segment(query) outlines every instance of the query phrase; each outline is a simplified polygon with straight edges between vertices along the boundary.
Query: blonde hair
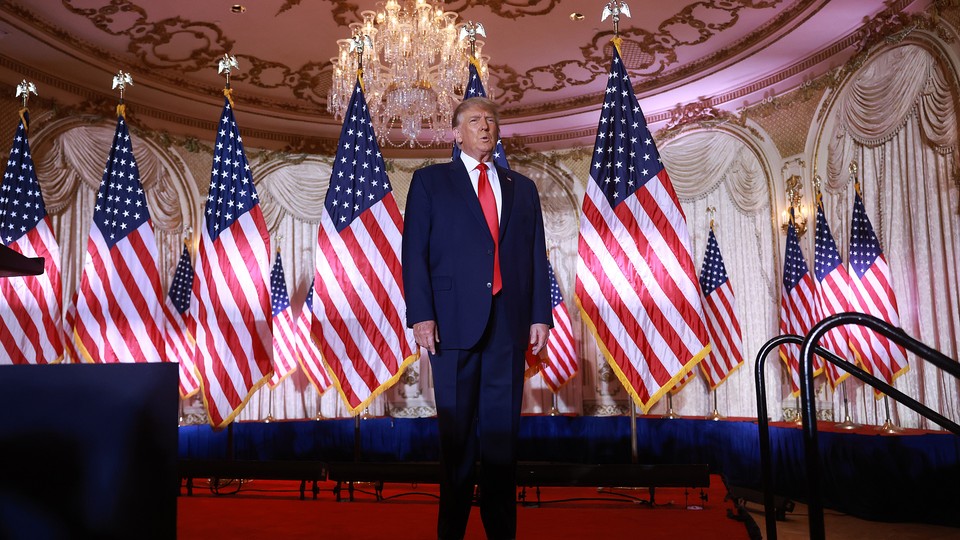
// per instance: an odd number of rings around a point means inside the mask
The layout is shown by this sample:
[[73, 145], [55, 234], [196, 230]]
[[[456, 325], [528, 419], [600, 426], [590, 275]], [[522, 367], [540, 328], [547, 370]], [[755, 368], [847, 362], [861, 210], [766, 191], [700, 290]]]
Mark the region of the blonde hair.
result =
[[499, 107], [496, 102], [485, 97], [472, 97], [462, 101], [455, 109], [452, 116], [452, 127], [456, 128], [459, 126], [463, 112], [470, 108], [479, 108], [484, 110], [493, 114], [495, 123], [499, 129]]

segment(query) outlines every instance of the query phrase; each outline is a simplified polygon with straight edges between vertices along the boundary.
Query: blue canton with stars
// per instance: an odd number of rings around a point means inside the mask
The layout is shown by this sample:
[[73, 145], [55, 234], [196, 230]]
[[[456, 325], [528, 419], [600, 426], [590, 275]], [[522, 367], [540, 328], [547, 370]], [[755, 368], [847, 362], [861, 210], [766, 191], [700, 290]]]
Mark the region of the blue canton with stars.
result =
[[226, 98], [216, 139], [210, 188], [205, 207], [205, 227], [211, 239], [215, 239], [242, 215], [259, 203], [251, 172], [243, 147], [242, 141], [230, 103]]
[[825, 218], [822, 204], [818, 204], [815, 240], [815, 274], [818, 281], [822, 281], [828, 274], [842, 264], [836, 244]]
[[591, 175], [612, 207], [631, 196], [651, 178], [658, 174], [663, 168], [659, 155], [640, 108], [618, 50], [614, 47], [613, 63], [609, 77], [597, 132]]
[[314, 294], [314, 282], [312, 281], [308, 290], [305, 302], [305, 310], [312, 314], [313, 308], [313, 304], [312, 302]]
[[274, 264], [272, 268], [270, 281], [271, 285], [271, 293], [272, 313], [273, 317], [276, 317], [290, 306], [289, 296], [287, 290], [285, 276], [279, 251], [277, 251]]
[[192, 286], [194, 279], [194, 269], [191, 262], [189, 253], [186, 246], [184, 246], [175, 271], [174, 277], [167, 295], [176, 309], [181, 315], [185, 314], [189, 309], [191, 301], [191, 296]]
[[[8, 246], [38, 225], [47, 215], [39, 184], [36, 177], [25, 126], [22, 121], [18, 126], [13, 142], [0, 191], [0, 233], [4, 245]], [[30, 123], [26, 111], [23, 118]]]
[[705, 297], [710, 295], [713, 291], [720, 287], [728, 281], [728, 276], [719, 246], [712, 228], [709, 232], [706, 253], [699, 277], [700, 284]]
[[863, 201], [858, 192], [855, 196], [852, 218], [850, 247], [849, 258], [850, 266], [859, 278], [863, 278], [864, 274], [870, 269], [882, 254], [880, 245], [871, 223], [866, 213]]
[[563, 303], [563, 299], [552, 265], [548, 260], [548, 272], [550, 288], [551, 302], [551, 306], [554, 308]]
[[[476, 67], [471, 61], [469, 64], [469, 77], [468, 84], [464, 93], [464, 100], [473, 97], [487, 97]], [[508, 169], [510, 168], [506, 158], [505, 151], [501, 140], [498, 136], [497, 144], [494, 150], [493, 157], [494, 163], [499, 166]], [[459, 160], [461, 151], [458, 145], [454, 143], [452, 158], [453, 161]]]
[[791, 291], [808, 273], [808, 268], [800, 247], [795, 225], [791, 222], [788, 229], [785, 254], [784, 277], [783, 275], [784, 286], [787, 291]]
[[359, 216], [386, 196], [392, 189], [372, 126], [365, 99], [358, 80], [355, 86], [346, 114], [338, 144], [338, 148], [325, 201], [325, 207], [335, 228], [340, 233], [346, 228]]
[[133, 152], [129, 132], [123, 117], [119, 116], [112, 146], [110, 150], [94, 208], [93, 222], [100, 231], [108, 247], [111, 248], [117, 243], [150, 219], [145, 196]]

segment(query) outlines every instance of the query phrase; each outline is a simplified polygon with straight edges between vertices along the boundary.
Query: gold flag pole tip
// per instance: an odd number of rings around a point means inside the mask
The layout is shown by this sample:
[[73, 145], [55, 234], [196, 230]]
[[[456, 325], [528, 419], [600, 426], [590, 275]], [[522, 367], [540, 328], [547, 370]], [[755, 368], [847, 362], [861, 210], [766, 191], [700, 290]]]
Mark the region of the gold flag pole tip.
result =
[[223, 93], [232, 108], [234, 107], [234, 102], [232, 97], [233, 91], [230, 85], [230, 75], [232, 70], [239, 69], [239, 64], [235, 56], [225, 53], [218, 63], [218, 74], [225, 74], [225, 86]]
[[26, 132], [28, 130], [27, 119], [26, 120], [27, 104], [30, 92], [37, 96], [37, 91], [34, 83], [23, 79], [16, 88], [16, 97], [21, 98], [21, 103], [22, 107], [19, 111], [19, 116]]
[[117, 107], [117, 115], [121, 117], [125, 118], [124, 92], [127, 86], [133, 86], [133, 80], [131, 75], [121, 70], [113, 78], [113, 82], [112, 89], [119, 89], [119, 103]]

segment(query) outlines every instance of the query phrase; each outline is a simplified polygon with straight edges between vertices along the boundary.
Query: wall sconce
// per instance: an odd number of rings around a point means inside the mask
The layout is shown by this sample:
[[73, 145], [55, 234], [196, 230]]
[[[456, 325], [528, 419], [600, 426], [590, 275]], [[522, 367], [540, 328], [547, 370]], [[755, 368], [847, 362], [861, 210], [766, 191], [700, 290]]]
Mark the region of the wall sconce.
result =
[[793, 218], [798, 236], [802, 236], [806, 231], [807, 226], [808, 210], [806, 206], [802, 204], [802, 190], [801, 177], [798, 175], [792, 175], [785, 181], [787, 203], [787, 207], [781, 212], [781, 230], [785, 235], [788, 231], [791, 218], [791, 211], [792, 209]]

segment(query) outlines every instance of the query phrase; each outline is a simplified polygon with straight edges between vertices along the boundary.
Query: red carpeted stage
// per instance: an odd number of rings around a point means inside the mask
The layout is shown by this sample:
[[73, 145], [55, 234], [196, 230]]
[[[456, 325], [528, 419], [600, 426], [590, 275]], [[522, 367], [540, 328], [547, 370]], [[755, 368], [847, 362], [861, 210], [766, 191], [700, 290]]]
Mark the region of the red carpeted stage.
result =
[[[383, 500], [378, 501], [372, 485], [356, 485], [354, 502], [336, 502], [333, 482], [321, 482], [317, 500], [299, 500], [299, 482], [255, 480], [241, 485], [236, 482], [221, 485], [215, 494], [202, 481], [195, 486], [194, 495], [180, 497], [178, 503], [178, 539], [236, 538], [281, 538], [288, 539], [325, 537], [340, 540], [421, 540], [435, 538], [437, 485], [388, 484], [383, 487]], [[575, 488], [565, 487], [541, 488], [541, 504], [537, 506], [520, 504], [518, 515], [518, 537], [527, 539], [578, 540], [593, 538], [692, 538], [749, 539], [748, 524], [727, 516], [735, 508], [732, 502], [725, 499], [726, 489], [718, 475], [710, 476], [710, 486], [703, 489], [661, 488], [656, 491], [655, 505], [648, 504], [648, 491], [644, 489]], [[467, 539], [485, 539], [478, 509], [471, 514]], [[528, 488], [527, 499], [533, 498]]]

